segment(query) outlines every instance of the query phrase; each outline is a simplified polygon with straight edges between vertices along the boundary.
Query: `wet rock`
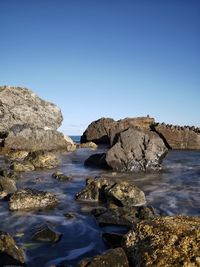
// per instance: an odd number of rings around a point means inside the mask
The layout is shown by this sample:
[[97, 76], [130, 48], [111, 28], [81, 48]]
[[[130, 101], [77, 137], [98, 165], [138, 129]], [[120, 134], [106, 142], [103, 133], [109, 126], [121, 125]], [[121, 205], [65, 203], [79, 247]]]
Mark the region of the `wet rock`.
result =
[[1, 266], [12, 265], [20, 265], [20, 266], [24, 265], [25, 261], [25, 258], [23, 250], [17, 246], [14, 240], [8, 233], [1, 231], [0, 232], [0, 264]]
[[34, 165], [30, 162], [26, 161], [27, 162], [13, 162], [11, 165], [11, 169], [13, 169], [13, 171], [18, 172], [23, 172], [34, 171], [35, 169]]
[[108, 137], [110, 129], [112, 125], [113, 122], [114, 124], [114, 120], [110, 118], [102, 118], [98, 120], [91, 123], [81, 137], [81, 143], [84, 143], [92, 141], [93, 142], [97, 144], [109, 144], [109, 137]]
[[129, 207], [137, 205], [144, 205], [146, 201], [144, 192], [137, 187], [129, 183], [125, 182], [119, 182], [110, 187], [106, 188], [105, 187], [105, 192], [106, 198], [109, 203], [114, 203], [118, 205], [119, 206], [126, 207], [130, 206]]
[[99, 153], [97, 154], [92, 155], [87, 159], [86, 159], [84, 163], [85, 165], [85, 166], [105, 169], [109, 169], [109, 167], [106, 161], [106, 154], [104, 153]]
[[155, 216], [155, 214], [152, 208], [153, 207], [143, 206], [134, 206], [136, 207], [131, 207], [129, 208], [125, 207], [121, 207], [109, 208], [104, 212], [98, 215], [99, 214], [94, 214], [97, 220], [100, 225], [120, 225], [129, 226], [131, 227], [135, 225], [140, 221], [146, 219], [153, 219]]
[[124, 172], [133, 172], [151, 170], [157, 170], [161, 169], [161, 163], [167, 152], [167, 149], [162, 139], [154, 133], [149, 132], [145, 133], [140, 131], [133, 128], [129, 128], [129, 129], [119, 134], [118, 142], [110, 149], [108, 151], [106, 155], [106, 161], [109, 166], [115, 171]]
[[25, 188], [27, 189], [22, 189], [13, 194], [10, 199], [9, 204], [9, 209], [13, 211], [16, 210], [39, 209], [50, 208], [57, 206], [58, 200], [56, 196], [52, 193], [43, 191], [33, 190], [35, 189]]
[[62, 234], [55, 231], [47, 224], [45, 224], [38, 229], [34, 235], [33, 233], [32, 239], [33, 241], [44, 242], [51, 243], [55, 243], [61, 240]]
[[126, 206], [143, 205], [145, 202], [145, 196], [143, 192], [137, 187], [133, 185], [126, 182], [117, 182], [113, 181], [103, 178], [99, 178], [95, 179], [91, 179], [87, 181], [86, 186], [81, 192], [76, 195], [77, 200], [89, 200], [113, 203], [117, 205], [118, 206]]
[[79, 143], [78, 148], [84, 148], [97, 149], [98, 146], [93, 142], [88, 142], [80, 144]]
[[120, 267], [129, 267], [129, 265], [128, 260], [124, 251], [122, 248], [117, 248], [106, 251], [104, 254], [97, 256], [90, 260], [82, 260], [82, 261], [78, 263], [77, 267], [109, 267], [113, 266]]
[[176, 266], [199, 266], [200, 244], [200, 218], [196, 217], [178, 216], [171, 217], [167, 216], [165, 217], [159, 217], [152, 220], [145, 220], [139, 223], [134, 231], [130, 231], [124, 238], [124, 247], [128, 254], [131, 262], [135, 266], [167, 266], [171, 267]]
[[117, 248], [121, 246], [123, 235], [118, 233], [103, 233], [102, 235], [103, 239], [110, 248]]
[[68, 176], [63, 173], [59, 171], [57, 171], [51, 175], [53, 176], [52, 177], [56, 179], [56, 180], [63, 181], [68, 181], [72, 180], [72, 177], [70, 176]]
[[22, 125], [26, 124], [35, 128], [47, 128], [56, 130], [60, 126], [63, 119], [60, 109], [55, 105], [40, 98], [34, 93], [28, 89], [19, 87], [1, 86], [0, 89], [0, 114], [1, 120], [0, 131], [5, 131], [10, 130], [11, 127], [17, 124]]
[[77, 218], [77, 214], [73, 212], [68, 212], [63, 215], [67, 218], [67, 219], [72, 220]]
[[58, 164], [59, 163], [58, 159], [55, 154], [48, 152], [34, 152], [30, 153], [27, 160], [28, 160], [32, 163], [35, 168], [45, 168], [50, 169], [55, 168]]
[[48, 129], [46, 130], [42, 128], [33, 128], [29, 126], [25, 125], [15, 125], [15, 126], [11, 128], [7, 137], [4, 142], [4, 148], [9, 149], [7, 150], [32, 151], [47, 151], [60, 150], [71, 151], [72, 149], [72, 145], [66, 141], [66, 137], [61, 133], [57, 131]]
[[1, 199], [12, 193], [16, 192], [17, 190], [16, 184], [14, 180], [8, 178], [2, 177], [0, 175], [0, 199]]
[[5, 168], [1, 169], [0, 170], [0, 176], [2, 176], [6, 178], [9, 178], [13, 180], [17, 180], [21, 178], [21, 175], [13, 170]]
[[22, 161], [28, 156], [29, 152], [25, 151], [9, 151], [7, 155], [10, 159], [11, 160], [15, 160], [13, 161], [18, 160], [22, 160]]

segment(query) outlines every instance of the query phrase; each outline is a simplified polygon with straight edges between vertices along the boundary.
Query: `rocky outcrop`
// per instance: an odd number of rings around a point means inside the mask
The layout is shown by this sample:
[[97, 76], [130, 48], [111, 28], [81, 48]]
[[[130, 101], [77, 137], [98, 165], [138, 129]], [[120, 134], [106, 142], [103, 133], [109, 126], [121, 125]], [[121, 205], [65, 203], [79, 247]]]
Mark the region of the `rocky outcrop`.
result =
[[200, 218], [181, 216], [167, 217], [158, 217], [152, 220], [145, 220], [138, 223], [135, 230], [131, 230], [124, 238], [124, 247], [129, 257], [130, 261], [133, 266], [164, 266], [168, 267], [179, 266], [191, 266], [198, 267], [200, 263]]
[[95, 257], [91, 259], [85, 259], [78, 263], [77, 266], [78, 267], [109, 267], [113, 266], [120, 267], [129, 267], [129, 265], [127, 257], [123, 249], [121, 248], [117, 248], [106, 251], [103, 255], [95, 256]]
[[57, 198], [53, 193], [35, 190], [33, 189], [25, 188], [27, 189], [22, 189], [13, 194], [10, 199], [9, 204], [9, 208], [11, 211], [20, 210], [38, 209], [51, 208], [56, 206], [58, 202]]
[[142, 205], [146, 202], [144, 193], [137, 187], [133, 185], [126, 182], [116, 182], [108, 179], [102, 178], [98, 178], [94, 179], [88, 179], [86, 183], [86, 187], [80, 192], [75, 196], [79, 200], [94, 201], [107, 202], [116, 204], [118, 206], [122, 206], [120, 207], [127, 206]]
[[110, 149], [108, 151], [106, 155], [106, 162], [113, 170], [121, 172], [133, 172], [151, 170], [157, 170], [161, 168], [161, 164], [162, 160], [167, 153], [167, 149], [163, 141], [157, 134], [150, 132], [145, 133], [140, 131], [133, 128], [129, 128], [129, 129], [119, 134], [118, 140], [116, 144]]
[[109, 139], [109, 132], [112, 126], [115, 122], [113, 119], [109, 118], [102, 118], [98, 120], [91, 123], [81, 137], [81, 143], [84, 143], [92, 141], [93, 142], [97, 144], [109, 144], [110, 140]]
[[24, 266], [25, 261], [25, 257], [24, 253], [22, 249], [18, 247], [14, 240], [8, 233], [1, 231], [0, 232], [0, 266], [5, 266], [12, 265]]
[[169, 125], [162, 123], [164, 124], [157, 124], [154, 128], [153, 126], [153, 130], [157, 132], [160, 137], [165, 141], [169, 148], [174, 149], [182, 149], [195, 150], [199, 149], [200, 151], [200, 131], [198, 128], [186, 126], [180, 127], [182, 126]]
[[72, 151], [76, 149], [76, 147], [72, 140], [56, 130], [60, 126], [63, 119], [60, 109], [55, 105], [49, 102], [43, 100], [30, 90], [25, 88], [4, 86], [0, 88], [0, 147], [4, 148], [2, 152], [11, 150], [22, 151], [39, 151], [41, 150], [46, 151], [59, 150]]
[[38, 97], [35, 93], [28, 89], [19, 87], [1, 86], [0, 89], [0, 119], [1, 117], [0, 131], [8, 131], [15, 125], [22, 125], [26, 124], [34, 128], [51, 129], [55, 130], [59, 128], [63, 119], [60, 109], [57, 106]]

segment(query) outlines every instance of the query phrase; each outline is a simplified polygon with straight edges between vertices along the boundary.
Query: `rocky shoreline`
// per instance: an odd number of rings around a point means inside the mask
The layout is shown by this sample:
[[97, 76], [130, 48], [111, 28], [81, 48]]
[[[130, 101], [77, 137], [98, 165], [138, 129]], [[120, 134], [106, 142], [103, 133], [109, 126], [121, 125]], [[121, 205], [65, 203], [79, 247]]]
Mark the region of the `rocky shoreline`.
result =
[[[73, 177], [69, 176], [55, 168], [59, 168], [61, 154], [68, 158], [68, 153], [80, 149], [96, 149], [100, 143], [107, 146], [103, 153], [94, 154], [84, 163], [88, 166], [106, 168], [117, 173], [124, 173], [159, 172], [162, 168], [162, 162], [169, 149], [200, 149], [200, 129], [193, 127], [182, 127], [155, 123], [153, 118], [146, 117], [120, 120], [116, 122], [112, 119], [103, 118], [90, 124], [81, 138], [81, 144], [77, 145], [68, 137], [57, 131], [62, 121], [62, 115], [60, 109], [53, 104], [41, 99], [28, 89], [17, 87], [0, 87], [0, 154], [5, 160], [7, 166], [0, 166], [0, 199], [7, 205], [9, 212], [27, 212], [48, 210], [50, 212], [59, 205], [60, 197], [48, 191], [43, 191], [27, 187], [23, 188], [19, 187], [20, 174], [36, 171], [51, 170], [51, 178], [61, 183], [73, 182]], [[200, 218], [193, 216], [162, 216], [156, 213], [146, 200], [145, 193], [135, 185], [122, 180], [120, 181], [115, 180], [115, 174], [112, 180], [102, 176], [98, 177], [91, 177], [86, 180], [86, 187], [74, 195], [76, 202], [93, 202], [99, 205], [89, 212], [95, 219], [99, 227], [107, 225], [123, 226], [127, 228], [125, 235], [112, 232], [105, 233], [102, 237], [110, 249], [103, 254], [89, 259], [83, 259], [75, 266], [119, 266], [123, 267], [132, 266], [200, 266]], [[26, 262], [26, 252], [14, 240], [10, 233], [1, 230], [0, 237], [0, 266], [14, 265], [19, 266], [28, 266]], [[62, 233], [55, 231], [53, 226], [45, 224], [32, 235], [32, 239], [36, 242], [58, 243], [62, 237]], [[76, 214], [69, 213], [65, 216], [70, 220], [76, 217]], [[68, 266], [62, 263], [55, 266]]]

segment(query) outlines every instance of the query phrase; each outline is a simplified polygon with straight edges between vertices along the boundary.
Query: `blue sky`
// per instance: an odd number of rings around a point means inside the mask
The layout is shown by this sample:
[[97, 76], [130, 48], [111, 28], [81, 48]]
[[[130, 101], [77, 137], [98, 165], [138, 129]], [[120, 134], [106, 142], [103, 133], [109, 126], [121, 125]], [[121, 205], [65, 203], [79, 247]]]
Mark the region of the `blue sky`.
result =
[[147, 115], [155, 117], [157, 121], [170, 123], [200, 126], [200, 0], [28, 0], [0, 0], [0, 84], [22, 86], [32, 89], [40, 96], [57, 104], [62, 110], [65, 119], [61, 128], [62, 131], [68, 134], [81, 134], [87, 125], [92, 121], [101, 117], [112, 117], [116, 119]]

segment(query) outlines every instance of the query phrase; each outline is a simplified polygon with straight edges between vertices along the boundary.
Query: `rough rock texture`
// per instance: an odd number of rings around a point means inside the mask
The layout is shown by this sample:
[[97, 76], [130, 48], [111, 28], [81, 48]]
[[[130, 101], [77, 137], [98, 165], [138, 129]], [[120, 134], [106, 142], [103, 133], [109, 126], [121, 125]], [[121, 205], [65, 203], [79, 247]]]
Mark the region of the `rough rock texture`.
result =
[[0, 175], [0, 199], [1, 199], [12, 193], [16, 192], [17, 190], [16, 184], [14, 180], [4, 177], [1, 177]]
[[55, 243], [61, 240], [62, 234], [55, 231], [47, 224], [45, 224], [38, 228], [37, 230], [32, 236], [32, 241], [45, 242]]
[[169, 125], [161, 124], [159, 124], [154, 128], [157, 133], [163, 138], [170, 148], [175, 149], [192, 149], [197, 150], [195, 149], [200, 149], [200, 131], [193, 127], [184, 127]]
[[159, 217], [152, 220], [139, 222], [134, 231], [130, 231], [124, 238], [124, 247], [128, 254], [132, 265], [136, 267], [146, 266], [171, 267], [177, 267], [181, 266], [188, 267], [200, 267], [200, 218], [182, 216], [166, 217]]
[[66, 140], [63, 134], [57, 131], [53, 130], [46, 130], [37, 128], [33, 128], [29, 127], [26, 125], [14, 125], [16, 126], [12, 127], [4, 141], [4, 147], [8, 149], [14, 150], [27, 151], [38, 151], [43, 150], [47, 151], [56, 150], [60, 150], [64, 149], [70, 151], [72, 147], [70, 143], [66, 141]]
[[40, 191], [32, 189], [26, 188], [27, 189], [22, 189], [13, 194], [10, 199], [9, 204], [9, 209], [13, 211], [16, 210], [39, 209], [55, 207], [57, 205], [58, 201], [57, 197], [53, 194], [49, 192]]
[[79, 143], [78, 148], [84, 148], [97, 149], [98, 146], [93, 142], [88, 142], [80, 144]]
[[31, 162], [35, 168], [45, 168], [50, 169], [55, 168], [58, 164], [59, 162], [57, 156], [55, 154], [47, 152], [34, 152], [30, 153], [27, 159], [27, 160]]
[[25, 258], [23, 250], [17, 246], [14, 240], [8, 233], [1, 231], [0, 232], [0, 266], [13, 265], [18, 265], [22, 266], [24, 264], [25, 260]]
[[56, 180], [63, 181], [71, 181], [72, 179], [72, 177], [64, 174], [65, 173], [59, 172], [61, 171], [56, 171], [56, 172], [52, 174], [52, 177], [56, 179]]
[[116, 204], [118, 206], [122, 206], [120, 207], [127, 206], [142, 205], [146, 202], [144, 193], [137, 187], [126, 182], [121, 182], [117, 183], [104, 178], [99, 178], [95, 179], [91, 179], [87, 181], [87, 184], [85, 188], [75, 196], [79, 200], [89, 200], [107, 202]]
[[129, 171], [127, 172], [132, 172], [161, 169], [161, 164], [162, 160], [167, 153], [167, 149], [163, 141], [157, 134], [150, 132], [145, 133], [141, 131], [137, 130], [133, 128], [129, 128], [129, 129], [119, 134], [118, 141], [111, 149], [109, 149], [106, 155], [106, 161], [109, 166], [115, 171], [124, 172]]
[[121, 225], [133, 227], [133, 225], [134, 225], [140, 221], [146, 219], [151, 219], [155, 217], [155, 215], [154, 211], [152, 207], [144, 206], [123, 207], [116, 207], [118, 206], [106, 209], [99, 212], [95, 210], [92, 211], [92, 213], [96, 218], [99, 224], [104, 225]]
[[109, 118], [102, 118], [98, 120], [91, 123], [81, 137], [81, 143], [85, 143], [91, 141], [97, 144], [109, 144], [109, 132], [112, 125], [115, 121], [113, 119]]
[[107, 251], [103, 254], [98, 256], [96, 256], [92, 259], [87, 259], [83, 260], [77, 264], [77, 267], [109, 267], [113, 266], [118, 267], [129, 267], [129, 265], [127, 257], [123, 249], [121, 248], [116, 248]]
[[35, 128], [43, 128], [43, 129], [47, 128], [56, 130], [60, 126], [63, 119], [60, 109], [55, 105], [49, 102], [43, 100], [30, 90], [28, 89], [19, 87], [1, 86], [0, 89], [0, 119], [1, 117], [0, 131], [8, 131], [13, 126], [17, 124], [22, 125], [26, 124]]
[[34, 165], [30, 162], [13, 162], [11, 165], [11, 169], [16, 172], [23, 172], [34, 171], [35, 169]]

